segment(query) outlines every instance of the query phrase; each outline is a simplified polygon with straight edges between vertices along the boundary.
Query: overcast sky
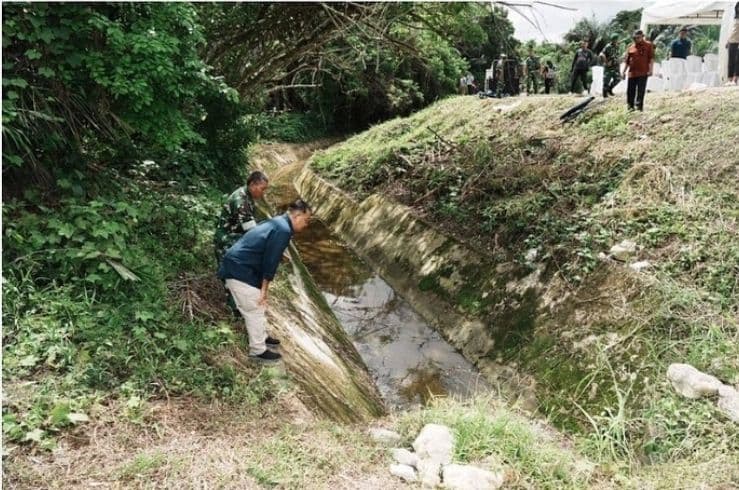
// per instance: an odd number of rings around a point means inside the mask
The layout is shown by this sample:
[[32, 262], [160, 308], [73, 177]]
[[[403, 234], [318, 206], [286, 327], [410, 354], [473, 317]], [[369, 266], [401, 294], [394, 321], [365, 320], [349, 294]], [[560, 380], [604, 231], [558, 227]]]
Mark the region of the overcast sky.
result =
[[562, 40], [562, 36], [582, 18], [595, 16], [598, 20], [603, 21], [609, 20], [614, 17], [616, 13], [622, 10], [633, 10], [641, 7], [645, 2], [626, 0], [586, 1], [562, 0], [547, 0], [548, 2], [576, 9], [575, 11], [568, 11], [531, 2], [519, 1], [514, 3], [531, 3], [532, 7], [520, 7], [521, 12], [539, 24], [541, 31], [535, 27], [521, 15], [509, 9], [509, 16], [515, 28], [515, 38], [524, 41], [531, 39], [539, 41], [546, 40], [552, 42], [558, 42]]

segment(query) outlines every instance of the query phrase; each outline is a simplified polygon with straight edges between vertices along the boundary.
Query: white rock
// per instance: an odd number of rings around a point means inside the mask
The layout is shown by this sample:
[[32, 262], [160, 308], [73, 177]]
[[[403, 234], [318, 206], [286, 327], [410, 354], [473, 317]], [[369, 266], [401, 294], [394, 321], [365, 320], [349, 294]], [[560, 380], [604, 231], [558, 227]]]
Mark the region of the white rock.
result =
[[732, 387], [723, 384], [718, 390], [719, 398], [717, 407], [726, 414], [728, 418], [735, 422], [739, 423], [739, 391]]
[[628, 240], [624, 240], [617, 244], [612, 246], [610, 250], [610, 255], [619, 260], [624, 261], [628, 259], [632, 255], [636, 252], [636, 243], [632, 241]]
[[398, 433], [382, 428], [371, 428], [369, 431], [370, 435], [376, 442], [384, 444], [391, 445], [395, 444], [400, 441], [401, 437]]
[[637, 272], [640, 272], [646, 269], [651, 268], [651, 263], [648, 261], [640, 261], [629, 264], [629, 268]]
[[422, 484], [423, 488], [436, 488], [441, 482], [440, 471], [441, 473], [441, 463], [430, 459], [419, 459], [417, 466], [418, 470], [418, 474]]
[[667, 376], [675, 389], [682, 395], [689, 398], [695, 399], [716, 394], [723, 385], [717, 378], [703, 373], [690, 365], [686, 364], [675, 363], [670, 365], [667, 371]]
[[538, 256], [538, 249], [536, 248], [532, 248], [527, 251], [525, 255], [525, 260], [528, 262], [532, 262], [536, 260]]
[[464, 465], [451, 464], [444, 466], [442, 471], [443, 487], [455, 490], [494, 490], [500, 488], [503, 484], [504, 480], [504, 476], [502, 472], [496, 473], [472, 466]]
[[401, 464], [395, 464], [390, 466], [390, 473], [394, 476], [398, 477], [406, 481], [411, 482], [416, 482], [417, 478], [416, 472], [412, 466]]
[[411, 452], [406, 449], [400, 448], [395, 448], [390, 450], [393, 458], [398, 464], [403, 465], [409, 465], [407, 466], [417, 467], [418, 459], [417, 455]]
[[450, 429], [446, 426], [435, 424], [426, 424], [412, 445], [420, 461], [421, 460], [428, 460], [443, 464], [451, 463], [454, 444], [454, 437]]

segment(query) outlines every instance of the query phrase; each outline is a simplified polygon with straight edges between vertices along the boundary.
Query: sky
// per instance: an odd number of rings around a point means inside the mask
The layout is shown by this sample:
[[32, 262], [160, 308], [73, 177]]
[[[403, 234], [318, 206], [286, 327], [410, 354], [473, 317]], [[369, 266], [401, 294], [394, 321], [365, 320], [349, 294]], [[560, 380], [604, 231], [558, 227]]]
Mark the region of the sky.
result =
[[522, 4], [532, 4], [532, 7], [519, 7], [522, 13], [538, 22], [541, 27], [541, 31], [535, 27], [521, 15], [509, 9], [509, 16], [515, 28], [515, 38], [524, 41], [532, 39], [539, 41], [546, 40], [552, 42], [558, 42], [562, 40], [562, 36], [582, 18], [595, 16], [599, 21], [607, 21], [614, 17], [616, 13], [622, 10], [632, 10], [642, 7], [646, 2], [627, 0], [585, 1], [567, 0], [547, 0], [547, 2], [576, 9], [575, 11], [564, 10], [540, 4], [530, 1], [516, 1], [511, 3]]

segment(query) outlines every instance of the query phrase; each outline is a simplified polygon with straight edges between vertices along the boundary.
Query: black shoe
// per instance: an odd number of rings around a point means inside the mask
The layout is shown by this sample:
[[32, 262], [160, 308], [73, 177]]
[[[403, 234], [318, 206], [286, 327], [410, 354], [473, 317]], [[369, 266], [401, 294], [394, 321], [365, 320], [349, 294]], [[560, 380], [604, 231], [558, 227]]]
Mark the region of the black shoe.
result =
[[264, 352], [258, 355], [252, 357], [255, 357], [264, 361], [276, 361], [280, 359], [282, 357], [281, 354], [269, 350], [265, 350]]
[[268, 336], [265, 341], [266, 344], [272, 346], [278, 346], [282, 343], [278, 339]]

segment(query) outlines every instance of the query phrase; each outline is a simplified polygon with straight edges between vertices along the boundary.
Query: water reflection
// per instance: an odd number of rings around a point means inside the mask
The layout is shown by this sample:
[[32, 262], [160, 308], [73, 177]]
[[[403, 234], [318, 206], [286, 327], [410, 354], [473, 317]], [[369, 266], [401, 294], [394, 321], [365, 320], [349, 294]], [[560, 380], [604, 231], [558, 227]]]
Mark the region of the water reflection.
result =
[[351, 337], [357, 349], [376, 381], [381, 393], [389, 406], [406, 406], [410, 404], [424, 403], [434, 396], [451, 394], [466, 397], [477, 391], [488, 388], [474, 367], [458, 353], [433, 329], [383, 280], [333, 236], [322, 223], [316, 221], [311, 224], [310, 231], [295, 237], [302, 258], [334, 312]]

